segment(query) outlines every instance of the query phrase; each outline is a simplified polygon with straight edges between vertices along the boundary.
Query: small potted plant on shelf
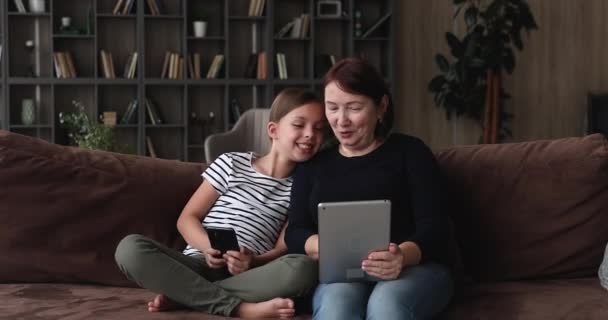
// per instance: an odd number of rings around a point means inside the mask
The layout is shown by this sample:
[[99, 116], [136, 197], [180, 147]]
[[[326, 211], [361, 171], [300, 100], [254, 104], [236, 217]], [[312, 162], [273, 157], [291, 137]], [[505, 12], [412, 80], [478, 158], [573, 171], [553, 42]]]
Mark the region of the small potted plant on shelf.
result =
[[86, 113], [84, 104], [80, 101], [74, 100], [72, 102], [77, 111], [73, 113], [59, 113], [59, 121], [62, 127], [66, 128], [68, 131], [68, 135], [74, 144], [80, 147], [93, 150], [116, 151], [114, 140], [114, 136], [113, 127], [104, 125], [95, 120], [97, 119], [90, 119]]

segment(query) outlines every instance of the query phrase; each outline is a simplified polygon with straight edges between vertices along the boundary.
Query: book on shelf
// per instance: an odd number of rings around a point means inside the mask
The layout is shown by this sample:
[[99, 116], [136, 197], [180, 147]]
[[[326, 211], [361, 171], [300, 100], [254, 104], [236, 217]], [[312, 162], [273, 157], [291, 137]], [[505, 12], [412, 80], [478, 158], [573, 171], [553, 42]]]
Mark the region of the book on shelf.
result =
[[122, 116], [120, 122], [120, 124], [125, 124], [136, 123], [137, 117], [136, 118], [137, 112], [137, 107], [138, 103], [137, 99], [135, 99], [130, 102]]
[[223, 66], [224, 59], [224, 55], [222, 54], [219, 54], [215, 55], [211, 64], [208, 70], [206, 78], [211, 79], [219, 78], [218, 77]]
[[151, 15], [160, 15], [160, 9], [157, 2], [159, 0], [147, 0], [147, 3], [149, 11]]
[[266, 0], [250, 0], [248, 12], [248, 16], [262, 16], [264, 11]]
[[262, 80], [267, 78], [267, 73], [266, 69], [267, 63], [267, 55], [265, 51], [263, 51], [258, 53], [257, 74], [257, 79], [258, 79]]
[[[391, 13], [389, 12], [379, 18], [376, 22], [364, 32], [362, 33], [361, 38], [366, 38], [370, 36], [374, 33], [381, 29], [381, 27], [385, 22], [389, 20]], [[386, 36], [387, 32], [385, 32], [380, 36]]]
[[134, 5], [137, 0], [116, 0], [115, 4], [113, 8], [112, 13], [115, 15], [135, 13], [135, 7]]
[[[306, 38], [308, 35], [308, 31], [310, 27], [310, 14], [303, 14], [298, 17], [296, 17], [292, 20], [293, 26], [290, 28], [286, 25], [282, 28], [290, 29], [289, 37], [292, 38]], [[279, 34], [282, 30], [285, 34], [288, 32], [280, 29]]]
[[156, 125], [164, 123], [156, 104], [150, 99], [146, 98], [145, 104], [147, 116], [149, 123]]
[[137, 61], [138, 59], [138, 54], [137, 52], [133, 52], [131, 53], [130, 53], [125, 64], [123, 75], [124, 79], [132, 79], [135, 77]]
[[277, 53], [276, 55], [277, 67], [279, 79], [288, 79], [288, 75], [286, 67], [286, 61], [285, 54], [283, 53]]
[[356, 38], [360, 38], [362, 34], [362, 24], [361, 20], [362, 16], [362, 11], [358, 9], [354, 11], [354, 35]]
[[176, 79], [184, 79], [184, 61], [183, 57], [179, 57], [178, 55], [178, 62], [177, 67], [178, 65], [178, 70]]
[[55, 68], [56, 76], [57, 78], [62, 79], [74, 78], [78, 75], [76, 75], [75, 65], [71, 53], [68, 51], [58, 51], [53, 53], [53, 60]]
[[146, 146], [148, 151], [148, 155], [153, 158], [157, 158], [157, 154], [155, 150], [155, 148], [150, 137], [151, 136], [146, 136]]
[[256, 78], [257, 66], [257, 54], [252, 52], [249, 56], [247, 64], [245, 69], [244, 78], [251, 78], [255, 79]]
[[14, 0], [14, 3], [16, 8], [19, 13], [26, 13], [27, 11], [24, 5], [22, 0]]
[[101, 67], [103, 72], [104, 78], [109, 79], [115, 79], [116, 75], [114, 69], [114, 65], [112, 55], [111, 53], [106, 51], [102, 49], [103, 50], [100, 50]]
[[196, 79], [196, 76], [194, 70], [194, 66], [193, 62], [192, 55], [190, 52], [187, 56], [188, 75], [189, 78], [192, 79]]
[[292, 29], [295, 23], [295, 20], [288, 21], [275, 35], [276, 38], [282, 38], [286, 36], [288, 32]]
[[77, 76], [75, 65], [71, 54], [70, 51], [66, 51], [62, 54], [64, 54], [67, 65], [68, 72], [69, 76], [69, 78], [76, 78]]
[[198, 53], [194, 53], [193, 58], [195, 79], [201, 79], [201, 55]]
[[235, 124], [237, 122], [241, 115], [241, 107], [236, 98], [231, 99], [230, 108], [230, 122], [231, 126]]
[[167, 76], [168, 69], [170, 56], [171, 56], [171, 52], [167, 51], [165, 53], [164, 60], [161, 73], [161, 78], [166, 78]]

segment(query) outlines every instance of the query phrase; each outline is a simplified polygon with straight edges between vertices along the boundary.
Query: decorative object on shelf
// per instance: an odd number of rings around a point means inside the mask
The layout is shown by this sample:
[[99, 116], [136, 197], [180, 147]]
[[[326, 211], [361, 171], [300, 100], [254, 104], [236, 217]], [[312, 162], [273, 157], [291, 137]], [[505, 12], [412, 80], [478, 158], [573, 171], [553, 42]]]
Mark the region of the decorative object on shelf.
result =
[[33, 99], [27, 98], [22, 100], [21, 107], [21, 120], [23, 125], [31, 125], [35, 123], [36, 119], [36, 109], [35, 104]]
[[59, 30], [61, 34], [79, 34], [80, 32], [79, 30], [73, 27], [72, 28], [71, 21], [72, 23], [72, 18], [68, 16], [65, 16], [61, 17], [61, 24]]
[[27, 68], [26, 76], [29, 77], [37, 77], [36, 70], [36, 64], [34, 51], [35, 47], [34, 42], [33, 40], [27, 40], [25, 43], [25, 50], [28, 54], [29, 64]]
[[[501, 85], [501, 75], [504, 70], [511, 75], [515, 67], [514, 47], [520, 50], [524, 49], [521, 34], [522, 29], [527, 32], [539, 28], [526, 1], [516, 0], [453, 0], [455, 12], [454, 19], [464, 19], [466, 29], [461, 40], [452, 32], [446, 32], [446, 38], [454, 60], [451, 64], [443, 54], [436, 54], [435, 59], [441, 73], [430, 81], [428, 87], [430, 92], [434, 94], [435, 105], [445, 108], [448, 120], [454, 113], [457, 117], [463, 115], [473, 119], [480, 123], [483, 132], [480, 143], [496, 143], [513, 134], [505, 123], [513, 116], [501, 109], [504, 101], [510, 97]], [[464, 11], [463, 18], [458, 14]]]
[[207, 22], [205, 21], [193, 21], [193, 23], [194, 37], [201, 38], [205, 37], [206, 36], [207, 28]]
[[68, 130], [68, 135], [73, 142], [80, 147], [94, 150], [115, 151], [114, 134], [113, 127], [107, 126], [93, 119], [90, 119], [86, 113], [84, 104], [80, 101], [74, 100], [71, 102], [78, 111], [74, 113], [59, 113], [59, 121], [60, 125]]
[[193, 37], [199, 38], [206, 37], [207, 33], [207, 28], [208, 24], [206, 15], [203, 7], [192, 7], [192, 13], [191, 18], [193, 30]]
[[44, 13], [45, 11], [45, 0], [29, 0], [29, 8], [30, 12], [35, 13]]
[[361, 22], [362, 14], [361, 10], [357, 9], [354, 13], [354, 34], [355, 38], [360, 38], [362, 34], [362, 24]]
[[342, 13], [342, 4], [340, 0], [319, 0], [317, 3], [317, 17], [334, 18], [339, 18]]
[[109, 111], [107, 112], [103, 112], [103, 114], [99, 116], [104, 125], [112, 127], [116, 125], [117, 123], [117, 112], [113, 111]]

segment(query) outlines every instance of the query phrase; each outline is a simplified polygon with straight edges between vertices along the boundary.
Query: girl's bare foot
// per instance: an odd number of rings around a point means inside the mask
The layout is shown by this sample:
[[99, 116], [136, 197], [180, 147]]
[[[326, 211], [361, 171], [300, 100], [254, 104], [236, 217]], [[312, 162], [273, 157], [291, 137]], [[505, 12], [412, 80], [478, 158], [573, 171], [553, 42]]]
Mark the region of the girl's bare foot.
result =
[[236, 316], [244, 318], [279, 318], [283, 319], [292, 317], [295, 315], [294, 302], [290, 299], [277, 298], [259, 303], [251, 303], [243, 302], [237, 307]]
[[180, 305], [177, 303], [171, 300], [167, 297], [164, 295], [158, 294], [153, 300], [148, 302], [148, 311], [153, 312], [160, 312], [178, 308]]

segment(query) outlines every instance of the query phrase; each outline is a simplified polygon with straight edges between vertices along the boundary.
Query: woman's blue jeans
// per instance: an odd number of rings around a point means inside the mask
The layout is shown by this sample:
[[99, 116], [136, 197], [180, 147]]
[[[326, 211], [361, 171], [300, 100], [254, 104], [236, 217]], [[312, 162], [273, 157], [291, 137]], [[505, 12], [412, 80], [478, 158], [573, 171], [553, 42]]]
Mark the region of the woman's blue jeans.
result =
[[313, 318], [321, 320], [360, 319], [380, 319], [384, 320], [411, 319], [429, 319], [439, 314], [448, 305], [453, 293], [453, 282], [448, 268], [435, 262], [404, 268], [398, 279], [388, 281], [370, 282], [320, 284], [315, 291], [313, 301]]

